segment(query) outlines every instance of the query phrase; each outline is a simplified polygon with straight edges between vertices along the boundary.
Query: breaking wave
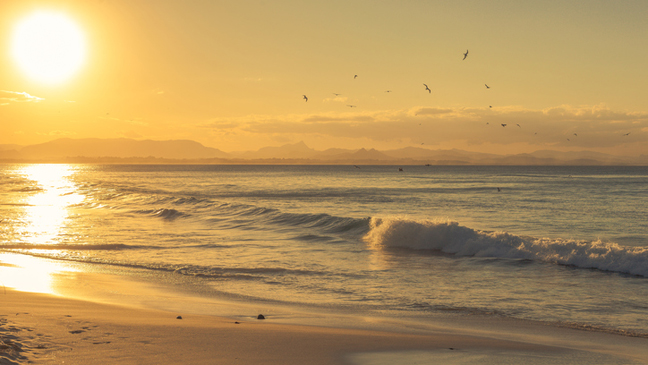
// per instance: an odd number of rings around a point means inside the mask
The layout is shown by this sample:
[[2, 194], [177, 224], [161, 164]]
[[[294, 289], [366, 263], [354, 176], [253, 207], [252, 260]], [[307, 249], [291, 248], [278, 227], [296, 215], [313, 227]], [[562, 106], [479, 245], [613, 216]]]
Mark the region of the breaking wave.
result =
[[599, 241], [583, 241], [559, 239], [525, 237], [503, 232], [492, 232], [482, 231], [459, 225], [457, 222], [428, 220], [420, 221], [401, 218], [373, 218], [370, 223], [370, 231], [363, 237], [373, 248], [406, 248], [416, 250], [431, 250], [461, 256], [488, 257], [514, 259], [521, 259], [573, 266], [578, 268], [595, 269], [648, 277], [648, 247], [626, 247], [613, 243], [606, 243]]

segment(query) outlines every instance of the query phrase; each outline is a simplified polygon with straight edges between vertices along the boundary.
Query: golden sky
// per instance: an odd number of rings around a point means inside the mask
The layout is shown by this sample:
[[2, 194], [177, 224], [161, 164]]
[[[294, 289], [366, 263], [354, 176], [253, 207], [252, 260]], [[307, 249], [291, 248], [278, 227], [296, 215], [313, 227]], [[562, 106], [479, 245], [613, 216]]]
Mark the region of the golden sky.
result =
[[[648, 1], [559, 0], [427, 1], [422, 0], [380, 1], [220, 0], [216, 1], [124, 0], [44, 1], [0, 0], [0, 144], [36, 144], [62, 137], [79, 138], [191, 139], [225, 151], [250, 150], [302, 141], [319, 151], [330, 147], [391, 149], [412, 146], [431, 148], [455, 148], [492, 153], [521, 153], [543, 149], [588, 150], [631, 155], [648, 154], [648, 21]], [[38, 11], [64, 15], [81, 31], [85, 48], [84, 59], [71, 75], [54, 83], [27, 73], [12, 52], [17, 27]]]

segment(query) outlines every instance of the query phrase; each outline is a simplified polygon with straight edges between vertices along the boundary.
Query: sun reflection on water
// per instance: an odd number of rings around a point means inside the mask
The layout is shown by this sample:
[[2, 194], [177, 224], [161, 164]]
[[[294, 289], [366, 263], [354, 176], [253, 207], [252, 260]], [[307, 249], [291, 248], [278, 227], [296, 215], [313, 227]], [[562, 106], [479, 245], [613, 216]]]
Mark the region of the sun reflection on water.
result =
[[69, 165], [50, 164], [26, 165], [22, 172], [25, 177], [35, 182], [42, 190], [37, 194], [27, 197], [22, 227], [19, 233], [23, 242], [35, 245], [56, 244], [67, 219], [70, 215], [69, 211], [70, 207], [83, 201], [84, 196], [76, 192], [77, 188], [71, 178], [76, 172], [77, 168]]

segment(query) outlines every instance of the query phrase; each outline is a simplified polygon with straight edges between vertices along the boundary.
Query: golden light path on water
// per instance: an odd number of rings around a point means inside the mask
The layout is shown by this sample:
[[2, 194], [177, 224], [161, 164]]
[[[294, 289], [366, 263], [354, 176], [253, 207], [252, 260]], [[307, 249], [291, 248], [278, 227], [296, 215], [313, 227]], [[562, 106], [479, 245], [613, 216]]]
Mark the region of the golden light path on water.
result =
[[27, 165], [23, 169], [24, 176], [38, 184], [42, 191], [28, 198], [25, 202], [25, 209], [24, 224], [21, 228], [21, 233], [25, 241], [33, 245], [56, 244], [56, 238], [60, 235], [66, 220], [69, 216], [70, 207], [83, 201], [85, 197], [77, 193], [74, 184], [69, 178], [76, 172], [75, 168], [69, 165], [50, 164]]
[[[22, 223], [17, 229], [17, 233], [24, 243], [35, 246], [43, 245], [43, 250], [35, 249], [29, 249], [30, 253], [36, 254], [50, 250], [58, 243], [58, 239], [66, 229], [66, 222], [70, 216], [71, 207], [83, 201], [86, 197], [77, 193], [75, 184], [70, 178], [75, 174], [78, 168], [73, 166], [61, 164], [39, 164], [35, 165], [27, 165], [21, 168], [21, 175], [35, 183], [40, 190], [36, 194], [26, 197], [22, 204], [24, 211], [21, 219]], [[0, 277], [3, 285], [25, 291], [54, 294], [53, 277], [57, 273], [77, 271], [69, 265], [22, 255], [2, 255], [4, 259], [0, 259]]]

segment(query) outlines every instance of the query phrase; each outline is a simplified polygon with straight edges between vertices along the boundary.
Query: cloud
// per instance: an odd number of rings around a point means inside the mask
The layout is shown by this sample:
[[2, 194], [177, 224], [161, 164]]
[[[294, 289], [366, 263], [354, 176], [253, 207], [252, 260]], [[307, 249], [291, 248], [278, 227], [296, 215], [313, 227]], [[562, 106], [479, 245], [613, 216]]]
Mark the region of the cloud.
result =
[[0, 90], [0, 101], [4, 102], [0, 105], [8, 105], [9, 102], [39, 102], [45, 99], [39, 97], [33, 96], [25, 92], [18, 92], [12, 91]]
[[53, 130], [54, 131], [46, 132], [39, 132], [36, 134], [44, 136], [61, 137], [72, 136], [77, 134], [74, 132], [69, 131]]
[[275, 116], [262, 116], [258, 115], [236, 118], [216, 119], [198, 126], [223, 133], [227, 130], [231, 133], [283, 136], [287, 138], [302, 139], [309, 137], [352, 138], [381, 142], [421, 144], [430, 145], [447, 145], [454, 141], [473, 146], [508, 145], [533, 145], [539, 149], [551, 147], [591, 149], [615, 147], [624, 144], [645, 141], [648, 134], [648, 112], [629, 112], [612, 110], [604, 105], [584, 106], [562, 105], [545, 109], [532, 109], [516, 106], [489, 108], [445, 108], [417, 107], [405, 110], [390, 110], [366, 112], [327, 113]]
[[342, 96], [334, 96], [336, 97], [331, 97], [323, 99], [322, 101], [326, 103], [329, 102], [335, 102], [342, 103], [346, 103], [348, 99], [348, 97]]
[[448, 114], [453, 113], [453, 109], [443, 108], [434, 108], [424, 107], [422, 108], [417, 108], [413, 110], [415, 111], [414, 115], [435, 115]]
[[141, 126], [149, 126], [149, 123], [145, 121], [141, 120], [141, 118], [136, 118], [124, 119], [116, 117], [109, 115], [111, 114], [107, 112], [105, 116], [101, 116], [98, 118], [107, 121], [124, 123], [132, 125]]

